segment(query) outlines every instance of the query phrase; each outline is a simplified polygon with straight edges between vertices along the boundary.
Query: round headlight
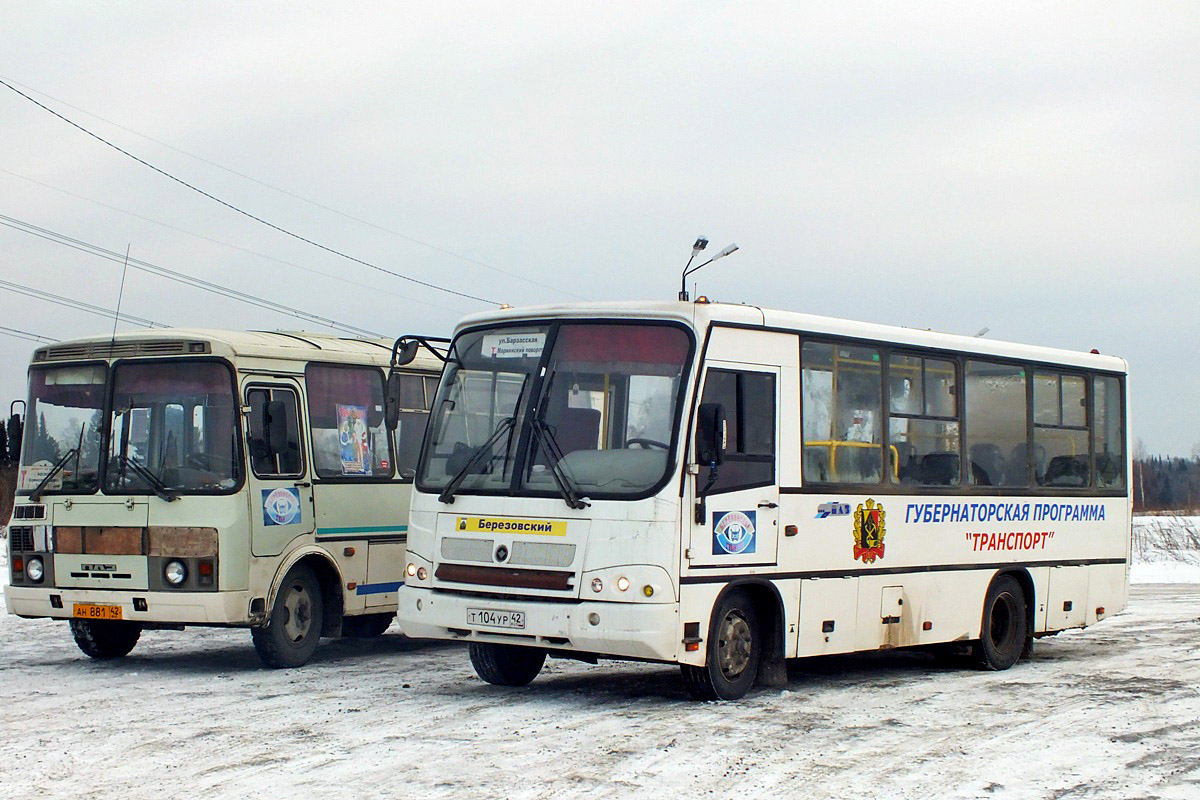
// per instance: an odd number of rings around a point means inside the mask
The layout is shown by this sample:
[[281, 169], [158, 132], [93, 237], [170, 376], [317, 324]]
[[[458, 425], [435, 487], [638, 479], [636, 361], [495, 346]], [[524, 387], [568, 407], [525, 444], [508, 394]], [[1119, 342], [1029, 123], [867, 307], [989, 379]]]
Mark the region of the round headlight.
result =
[[630, 582], [628, 578], [624, 576], [619, 576], [616, 582], [616, 586], [619, 591], [624, 592], [628, 590], [630, 586]]
[[425, 581], [428, 576], [427, 570], [423, 567], [417, 568], [417, 574], [416, 576], [419, 581]]
[[44, 565], [41, 558], [36, 556], [28, 559], [25, 568], [26, 577], [33, 582], [40, 582], [44, 576]]
[[602, 580], [598, 576], [591, 581], [591, 587], [594, 592], [598, 593], [602, 591], [604, 585]]
[[165, 564], [164, 575], [166, 582], [174, 586], [180, 585], [187, 579], [187, 569], [184, 563], [173, 559]]
[[417, 568], [415, 564], [410, 562], [408, 563], [406, 568], [406, 572], [409, 577], [416, 576]]

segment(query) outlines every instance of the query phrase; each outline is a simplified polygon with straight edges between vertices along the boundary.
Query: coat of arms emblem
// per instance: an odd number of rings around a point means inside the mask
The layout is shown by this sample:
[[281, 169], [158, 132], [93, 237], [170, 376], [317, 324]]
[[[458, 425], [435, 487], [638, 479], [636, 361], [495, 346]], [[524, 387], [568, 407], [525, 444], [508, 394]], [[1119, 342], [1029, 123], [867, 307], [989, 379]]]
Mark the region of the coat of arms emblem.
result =
[[854, 544], [853, 555], [855, 560], [860, 560], [864, 563], [872, 563], [884, 557], [885, 512], [881, 504], [876, 504], [873, 499], [867, 499], [864, 504], [859, 504], [853, 514], [854, 526]]

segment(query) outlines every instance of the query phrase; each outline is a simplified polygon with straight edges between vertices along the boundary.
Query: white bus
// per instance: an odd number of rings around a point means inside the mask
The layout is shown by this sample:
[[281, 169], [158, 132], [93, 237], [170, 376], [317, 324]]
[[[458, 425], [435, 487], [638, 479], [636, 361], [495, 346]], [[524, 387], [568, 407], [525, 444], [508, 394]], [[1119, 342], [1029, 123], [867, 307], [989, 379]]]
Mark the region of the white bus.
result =
[[944, 643], [970, 644], [980, 666], [1005, 670], [1031, 649], [1033, 637], [1093, 624], [1126, 604], [1131, 525], [1125, 363], [1118, 358], [704, 301], [545, 307], [474, 315], [459, 323], [431, 414], [412, 500], [406, 574], [398, 615], [407, 635], [465, 640], [480, 678], [499, 685], [523, 685], [536, 677], [547, 655], [588, 660], [600, 657], [678, 663], [688, 692], [701, 699], [738, 699], [756, 682], [781, 686], [789, 658]]
[[324, 334], [170, 329], [82, 339], [38, 348], [29, 369], [29, 400], [14, 512], [9, 531], [9, 584], [4, 590], [8, 612], [22, 617], [68, 619], [76, 642], [87, 655], [101, 659], [127, 655], [144, 629], [198, 625], [248, 627], [261, 660], [273, 667], [298, 666], [311, 658], [321, 636], [381, 634], [393, 619], [403, 571], [409, 494], [427, 410], [442, 362], [428, 355], [414, 361], [394, 380], [396, 436], [385, 427], [385, 374], [393, 350], [391, 341], [340, 338]]

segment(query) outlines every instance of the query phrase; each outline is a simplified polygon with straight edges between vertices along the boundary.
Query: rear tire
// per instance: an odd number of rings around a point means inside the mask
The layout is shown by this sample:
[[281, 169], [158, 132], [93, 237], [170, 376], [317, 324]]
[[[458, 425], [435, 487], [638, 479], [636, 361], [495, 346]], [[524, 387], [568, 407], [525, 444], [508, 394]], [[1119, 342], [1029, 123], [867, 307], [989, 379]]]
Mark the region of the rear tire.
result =
[[139, 640], [142, 627], [140, 623], [126, 621], [70, 619], [69, 624], [73, 637], [80, 650], [90, 657], [97, 659], [111, 659], [123, 657], [129, 653]]
[[528, 684], [538, 675], [544, 664], [546, 657], [545, 649], [487, 643], [471, 643], [469, 647], [470, 659], [475, 670], [479, 677], [490, 684], [505, 686], [523, 686]]
[[309, 661], [319, 643], [324, 615], [321, 590], [318, 581], [310, 568], [301, 564], [293, 567], [287, 574], [278, 591], [269, 620], [265, 626], [251, 629], [252, 640], [260, 658], [266, 666], [274, 668], [288, 668], [301, 666]]
[[342, 637], [361, 638], [374, 638], [380, 636], [388, 629], [395, 618], [395, 614], [379, 613], [343, 617], [342, 625]]
[[748, 594], [740, 590], [734, 590], [725, 595], [715, 610], [709, 634], [705, 666], [680, 665], [684, 686], [694, 700], [736, 700], [742, 698], [754, 684], [762, 652], [762, 638], [756, 611]]
[[1028, 627], [1026, 597], [1020, 585], [1011, 575], [1004, 575], [995, 579], [990, 586], [984, 601], [980, 638], [974, 647], [974, 660], [979, 668], [996, 671], [1008, 669], [1017, 662], [1025, 651], [1030, 638]]

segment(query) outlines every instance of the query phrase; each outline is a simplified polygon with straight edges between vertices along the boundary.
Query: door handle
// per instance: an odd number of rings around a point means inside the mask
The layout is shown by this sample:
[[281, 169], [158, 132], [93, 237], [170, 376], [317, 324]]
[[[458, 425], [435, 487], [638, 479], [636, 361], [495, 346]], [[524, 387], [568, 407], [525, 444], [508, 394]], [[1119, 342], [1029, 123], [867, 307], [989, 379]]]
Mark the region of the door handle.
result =
[[773, 509], [778, 507], [778, 503], [767, 501], [765, 502], [761, 502], [757, 504], [757, 508], [762, 508]]
[[307, 488], [311, 486], [310, 482], [305, 481], [303, 482], [298, 482], [294, 483], [294, 488]]

